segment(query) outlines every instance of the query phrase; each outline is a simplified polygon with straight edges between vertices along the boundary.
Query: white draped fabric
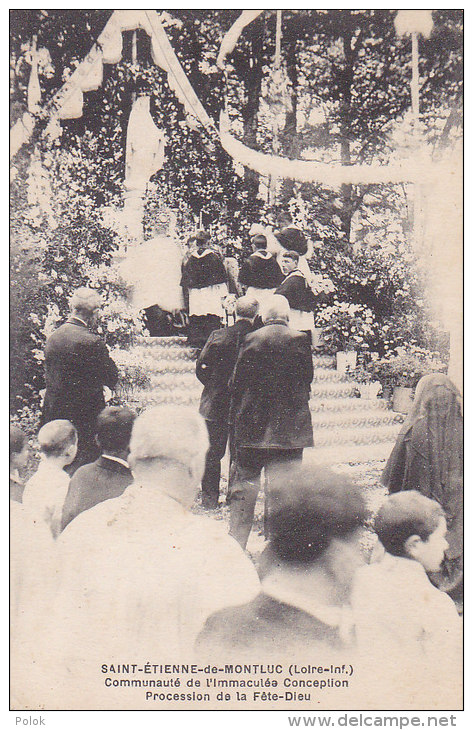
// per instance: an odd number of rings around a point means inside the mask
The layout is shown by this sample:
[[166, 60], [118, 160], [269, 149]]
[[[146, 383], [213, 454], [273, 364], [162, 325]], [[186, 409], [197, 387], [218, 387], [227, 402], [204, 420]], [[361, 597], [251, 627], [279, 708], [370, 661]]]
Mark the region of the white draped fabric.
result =
[[[98, 88], [102, 80], [100, 66], [104, 63], [115, 63], [120, 60], [122, 51], [122, 31], [141, 28], [149, 34], [152, 42], [152, 56], [155, 63], [166, 72], [169, 85], [183, 105], [187, 114], [198, 121], [206, 128], [216, 128], [197, 96], [172, 47], [156, 10], [116, 10], [113, 14], [94, 46], [51, 102], [51, 114], [63, 119], [80, 117], [82, 113], [83, 92]], [[221, 113], [219, 132], [222, 147], [237, 162], [263, 175], [324, 184], [336, 188], [343, 184], [396, 183], [429, 179], [433, 165], [428, 161], [419, 160], [415, 165], [411, 159], [407, 164], [387, 165], [356, 165], [348, 166], [304, 160], [294, 160], [258, 152], [246, 146], [231, 134], [225, 114]], [[263, 11], [244, 11], [223, 39], [219, 57], [221, 63], [234, 46], [243, 28]], [[25, 115], [10, 131], [10, 157], [12, 158], [31, 135], [35, 122], [33, 115]]]
[[184, 305], [182, 290], [180, 285], [182, 257], [182, 251], [178, 242], [167, 236], [158, 236], [130, 249], [120, 267], [121, 276], [132, 289], [132, 304], [138, 310], [157, 304], [165, 311], [171, 312], [183, 309]]

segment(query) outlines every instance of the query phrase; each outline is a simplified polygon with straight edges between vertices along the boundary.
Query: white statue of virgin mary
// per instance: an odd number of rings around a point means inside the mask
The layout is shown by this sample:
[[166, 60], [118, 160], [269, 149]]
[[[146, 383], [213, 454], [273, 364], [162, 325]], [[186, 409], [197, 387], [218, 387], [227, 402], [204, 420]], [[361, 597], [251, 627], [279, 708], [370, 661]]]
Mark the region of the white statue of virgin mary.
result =
[[163, 131], [156, 126], [150, 113], [150, 96], [140, 96], [135, 100], [130, 114], [127, 131], [126, 150], [126, 163], [125, 186], [128, 190], [140, 190], [145, 191], [147, 183], [153, 174], [160, 170], [164, 161], [164, 154], [165, 140]]

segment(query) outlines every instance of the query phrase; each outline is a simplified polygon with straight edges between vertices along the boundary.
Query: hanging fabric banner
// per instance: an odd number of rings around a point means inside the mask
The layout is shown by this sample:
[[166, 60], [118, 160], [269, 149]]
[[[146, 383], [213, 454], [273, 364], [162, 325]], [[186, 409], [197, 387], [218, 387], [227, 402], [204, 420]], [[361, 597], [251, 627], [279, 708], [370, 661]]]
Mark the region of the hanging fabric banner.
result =
[[[203, 107], [179, 61], [170, 42], [157, 12], [148, 10], [123, 10], [115, 11], [88, 55], [53, 99], [51, 117], [55, 114], [63, 119], [81, 117], [84, 91], [99, 87], [102, 77], [100, 66], [106, 60], [116, 62], [121, 56], [121, 34], [123, 30], [143, 29], [151, 36], [153, 61], [166, 72], [169, 85], [185, 108], [187, 114], [199, 121], [204, 127], [214, 129], [215, 125]], [[225, 114], [221, 112], [219, 133], [222, 146], [235, 161], [263, 175], [324, 184], [337, 188], [343, 184], [383, 184], [421, 181], [426, 179], [432, 164], [426, 159], [415, 165], [411, 163], [382, 165], [377, 164], [344, 166], [339, 163], [323, 163], [306, 160], [294, 160], [253, 150], [238, 140], [230, 133]], [[244, 11], [223, 39], [219, 54], [221, 62], [234, 47], [243, 28], [264, 11]], [[22, 144], [28, 140], [34, 127], [34, 116], [25, 114], [11, 130], [10, 158], [14, 156]]]
[[27, 99], [28, 111], [33, 114], [38, 111], [41, 98], [41, 91], [38, 72], [38, 58], [36, 37], [34, 37], [31, 53], [31, 70], [28, 84], [27, 95]]
[[[116, 63], [121, 59], [122, 49], [122, 31], [142, 28], [151, 37], [153, 61], [167, 73], [169, 85], [185, 108], [187, 114], [196, 119], [205, 127], [214, 127], [213, 122], [203, 107], [187, 77], [174, 51], [156, 10], [116, 10], [113, 14], [91, 50], [50, 102], [48, 108], [51, 117], [56, 116], [60, 119], [80, 118], [83, 110], [83, 92], [94, 90], [100, 87], [103, 79], [103, 63]], [[35, 120], [32, 114], [25, 114], [10, 130], [10, 158], [14, 157], [20, 148], [30, 137], [35, 125]]]
[[185, 108], [187, 113], [199, 120], [204, 127], [213, 127], [214, 123], [208, 115], [196, 94], [183, 69], [168, 38], [166, 32], [156, 11], [145, 10], [145, 14], [149, 22], [152, 45], [153, 59], [168, 75], [168, 81], [169, 85]]
[[343, 166], [339, 163], [323, 163], [310, 160], [294, 160], [257, 151], [246, 146], [229, 133], [228, 124], [222, 111], [220, 119], [220, 139], [223, 147], [233, 160], [262, 175], [295, 180], [295, 181], [319, 183], [337, 188], [343, 184], [393, 184], [418, 180], [425, 180], [432, 165], [427, 160], [414, 166], [411, 160], [408, 165], [395, 164], [383, 165], [376, 164]]
[[223, 70], [224, 66], [225, 58], [233, 51], [244, 28], [265, 11], [261, 10], [244, 10], [225, 35], [222, 41], [217, 59], [217, 67]]

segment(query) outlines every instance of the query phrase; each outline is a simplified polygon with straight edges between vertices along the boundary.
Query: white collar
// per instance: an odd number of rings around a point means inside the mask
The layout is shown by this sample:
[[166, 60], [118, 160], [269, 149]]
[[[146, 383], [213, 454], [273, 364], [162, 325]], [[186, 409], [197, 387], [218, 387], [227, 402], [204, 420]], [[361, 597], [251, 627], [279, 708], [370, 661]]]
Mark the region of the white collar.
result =
[[330, 606], [318, 603], [310, 598], [301, 595], [292, 590], [290, 586], [285, 584], [284, 576], [280, 574], [271, 574], [262, 580], [262, 586], [264, 593], [279, 601], [300, 609], [304, 611], [323, 623], [333, 628], [338, 628], [343, 639], [349, 636], [353, 623], [352, 612], [351, 607], [347, 605], [341, 606]]
[[252, 255], [256, 257], [258, 257], [262, 259], [267, 260], [272, 258], [272, 254], [265, 250], [256, 250]]
[[303, 273], [298, 269], [295, 269], [287, 275], [286, 276], [286, 280], [292, 276], [299, 276], [305, 279], [305, 277]]
[[214, 252], [210, 249], [207, 249], [202, 252], [203, 253], [199, 253], [196, 251], [191, 254], [191, 255], [197, 258], [203, 258], [203, 257], [212, 253]]
[[87, 322], [86, 322], [82, 319], [76, 315], [71, 315], [71, 318], [76, 320], [83, 324], [85, 327], [89, 327], [88, 326]]
[[109, 460], [114, 461], [124, 466], [128, 469], [129, 469], [129, 465], [127, 461], [118, 457], [106, 454], [102, 454], [102, 458], [104, 458]]

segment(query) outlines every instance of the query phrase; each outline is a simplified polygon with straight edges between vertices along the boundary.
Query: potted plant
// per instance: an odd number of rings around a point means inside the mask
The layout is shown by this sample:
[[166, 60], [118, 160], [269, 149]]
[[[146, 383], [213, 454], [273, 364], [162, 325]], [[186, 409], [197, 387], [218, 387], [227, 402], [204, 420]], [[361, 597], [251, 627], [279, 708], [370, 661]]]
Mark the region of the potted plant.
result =
[[395, 351], [372, 363], [370, 367], [373, 377], [377, 378], [382, 384], [392, 392], [392, 400], [393, 410], [406, 414], [410, 411], [414, 394], [414, 389], [421, 377], [432, 372], [446, 372], [446, 364], [440, 359], [439, 354], [416, 346], [410, 346], [406, 348], [397, 347]]
[[146, 371], [140, 358], [132, 352], [125, 350], [116, 349], [111, 352], [111, 356], [114, 360], [118, 367], [119, 375], [114, 396], [110, 402], [110, 405], [122, 405], [134, 402], [139, 391], [150, 387], [151, 383], [150, 377]]
[[324, 348], [327, 353], [335, 355], [337, 360], [337, 372], [343, 373], [356, 368], [358, 352], [368, 347], [367, 340], [373, 336], [374, 323], [375, 319], [372, 310], [365, 305], [334, 301], [334, 305], [323, 308], [317, 315], [316, 326], [323, 327], [323, 336]]
[[[311, 272], [311, 274], [308, 280], [309, 285], [314, 294], [318, 295], [322, 295], [321, 300], [326, 300], [332, 295], [335, 290], [334, 284], [328, 276], [327, 274], [323, 274]], [[323, 326], [315, 324], [315, 325], [312, 331], [312, 346], [316, 349], [325, 350], [324, 344], [324, 331]], [[317, 323], [317, 314], [316, 316], [316, 321]]]
[[357, 384], [356, 388], [359, 394], [360, 398], [370, 400], [376, 400], [382, 388], [381, 384], [378, 380], [374, 380], [371, 372], [369, 368], [359, 363], [351, 373], [350, 373]]

